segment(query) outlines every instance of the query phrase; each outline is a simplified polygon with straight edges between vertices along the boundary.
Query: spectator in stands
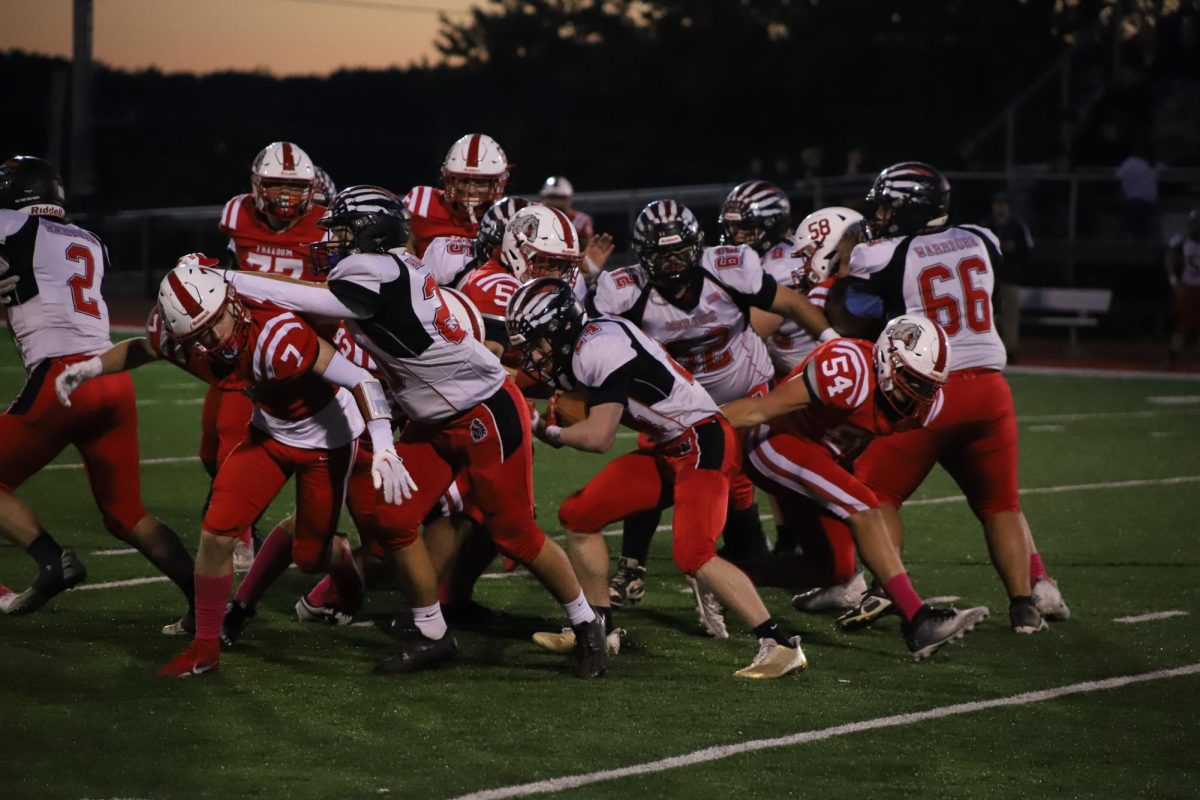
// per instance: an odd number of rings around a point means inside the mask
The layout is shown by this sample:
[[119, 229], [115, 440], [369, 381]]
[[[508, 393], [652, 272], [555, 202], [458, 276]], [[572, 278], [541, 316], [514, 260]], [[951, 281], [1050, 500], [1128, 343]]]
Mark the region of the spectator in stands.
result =
[[1013, 214], [1008, 196], [1003, 191], [992, 196], [992, 214], [980, 223], [994, 232], [1000, 242], [1003, 261], [997, 272], [998, 293], [1000, 313], [999, 324], [1000, 333], [1011, 363], [1017, 360], [1019, 340], [1020, 292], [1022, 275], [1028, 266], [1034, 246], [1033, 238], [1026, 223]]
[[1167, 368], [1172, 370], [1176, 367], [1187, 336], [1200, 324], [1200, 208], [1195, 208], [1189, 215], [1186, 234], [1177, 234], [1171, 238], [1165, 258], [1167, 277], [1175, 296], [1175, 330], [1169, 344]]
[[864, 175], [865, 159], [863, 151], [858, 148], [853, 148], [847, 152], [846, 159], [846, 165], [843, 174], [848, 177]]
[[1161, 163], [1153, 163], [1149, 145], [1143, 139], [1134, 146], [1133, 152], [1116, 168], [1116, 177], [1120, 180], [1123, 203], [1123, 215], [1128, 233], [1137, 241], [1151, 241], [1158, 238], [1158, 175], [1164, 167]]

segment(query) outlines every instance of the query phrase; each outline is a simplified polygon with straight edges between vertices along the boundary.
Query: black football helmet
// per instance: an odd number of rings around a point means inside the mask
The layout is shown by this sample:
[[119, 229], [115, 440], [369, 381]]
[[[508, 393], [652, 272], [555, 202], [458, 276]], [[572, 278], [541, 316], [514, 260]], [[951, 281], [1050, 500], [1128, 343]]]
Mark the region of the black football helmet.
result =
[[585, 312], [578, 302], [570, 285], [561, 279], [548, 277], [535, 279], [520, 287], [513, 295], [506, 309], [506, 324], [510, 345], [521, 353], [521, 370], [538, 382], [553, 383], [561, 376], [569, 376], [575, 345], [586, 322]]
[[940, 171], [927, 163], [919, 162], [902, 162], [888, 167], [879, 174], [865, 197], [867, 207], [865, 215], [869, 232], [873, 238], [913, 235], [943, 227], [949, 222], [950, 184]]
[[42, 159], [30, 156], [17, 155], [5, 161], [0, 168], [0, 208], [15, 210], [25, 210], [32, 215], [51, 216], [61, 219], [65, 217], [65, 193], [62, 177], [54, 167]]
[[697, 218], [687, 207], [673, 200], [665, 199], [649, 203], [641, 212], [635, 222], [632, 238], [632, 246], [641, 263], [647, 271], [650, 282], [663, 289], [674, 290], [688, 284], [699, 267], [702, 255], [703, 235]]
[[406, 246], [409, 234], [409, 212], [400, 198], [390, 191], [376, 186], [360, 185], [346, 188], [334, 196], [326, 211], [317, 224], [328, 232], [328, 238], [310, 245], [314, 268], [321, 272], [330, 269], [341, 259], [356, 253], [383, 253], [391, 249]]
[[505, 229], [518, 212], [530, 204], [526, 199], [504, 196], [495, 201], [482, 216], [474, 245], [474, 255], [477, 260], [484, 261], [490, 258], [503, 241]]
[[751, 180], [734, 187], [724, 200], [718, 218], [722, 233], [721, 243], [725, 245], [747, 245], [763, 256], [773, 245], [786, 240], [791, 220], [791, 210], [790, 201], [785, 192], [773, 184], [760, 180]]

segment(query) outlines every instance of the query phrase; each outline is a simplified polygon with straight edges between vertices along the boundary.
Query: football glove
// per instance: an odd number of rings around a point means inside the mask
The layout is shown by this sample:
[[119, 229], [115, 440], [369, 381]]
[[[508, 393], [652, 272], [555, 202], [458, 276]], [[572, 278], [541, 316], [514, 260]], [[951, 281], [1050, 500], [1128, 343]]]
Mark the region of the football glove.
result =
[[93, 357], [85, 361], [69, 364], [57, 377], [55, 381], [55, 392], [60, 403], [67, 407], [71, 406], [70, 395], [81, 385], [86, 381], [100, 375], [102, 371], [102, 365], [99, 357]]
[[392, 447], [374, 451], [371, 471], [374, 489], [382, 490], [385, 502], [399, 505], [404, 501], [412, 498], [417, 489], [415, 482], [404, 466], [403, 461]]

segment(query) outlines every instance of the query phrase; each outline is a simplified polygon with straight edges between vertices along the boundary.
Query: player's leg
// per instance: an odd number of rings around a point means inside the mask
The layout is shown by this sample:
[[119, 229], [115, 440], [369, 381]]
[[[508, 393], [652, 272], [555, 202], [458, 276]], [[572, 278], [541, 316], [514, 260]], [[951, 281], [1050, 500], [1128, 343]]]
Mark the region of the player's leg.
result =
[[347, 622], [362, 605], [364, 584], [345, 535], [338, 535], [337, 529], [347, 492], [347, 485], [355, 460], [357, 443], [353, 441], [335, 449], [299, 451], [292, 447], [295, 469], [296, 520], [291, 560], [306, 573], [327, 572], [335, 585], [339, 598], [332, 621]]
[[[0, 417], [0, 535], [25, 550], [37, 566], [37, 577], [29, 588], [7, 601], [3, 609], [9, 613], [31, 613], [56, 595], [86, 579], [86, 568], [72, 551], [63, 549], [43, 527], [30, 506], [12, 493], [29, 478], [56, 457], [69, 443], [74, 416], [79, 411], [61, 406], [54, 395], [54, 379], [63, 366], [57, 361], [46, 360], [36, 367], [19, 396]], [[85, 396], [91, 396], [90, 387], [86, 384], [79, 391], [90, 390]]]
[[1028, 541], [1030, 553], [1030, 568], [1031, 594], [1038, 610], [1047, 621], [1064, 621], [1070, 618], [1070, 610], [1064, 599], [1056, 581], [1049, 575], [1038, 550], [1023, 510], [1018, 517]]
[[[216, 449], [216, 464], [220, 464], [245, 436], [253, 413], [253, 401], [241, 391], [218, 391], [215, 423]], [[244, 573], [249, 570], [255, 557], [254, 527], [258, 521], [256, 520], [240, 534], [234, 552], [234, 567], [236, 573]]]
[[[646, 571], [651, 543], [661, 521], [661, 509], [670, 505], [670, 497], [664, 497], [661, 503], [648, 510], [636, 512], [621, 518], [622, 532], [619, 561], [609, 585], [609, 601], [612, 608], [619, 608], [626, 603], [635, 604], [644, 597]], [[653, 442], [644, 434], [639, 434], [636, 451], [653, 454]]]

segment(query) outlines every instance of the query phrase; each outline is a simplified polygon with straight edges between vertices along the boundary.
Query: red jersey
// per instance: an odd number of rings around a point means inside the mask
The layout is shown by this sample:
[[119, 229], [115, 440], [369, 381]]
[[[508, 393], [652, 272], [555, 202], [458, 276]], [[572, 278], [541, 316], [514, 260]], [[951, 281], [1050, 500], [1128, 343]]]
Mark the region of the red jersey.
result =
[[[489, 260], [482, 266], [470, 273], [459, 289], [479, 310], [484, 320], [485, 330], [485, 338], [503, 343], [507, 341], [507, 333], [500, 333], [505, 330], [505, 314], [508, 303], [521, 283], [494, 258]], [[501, 359], [503, 365], [515, 367], [520, 364], [520, 354], [510, 349], [505, 351]]]
[[154, 352], [204, 381], [226, 390], [240, 388], [255, 402], [251, 424], [284, 443], [307, 448], [336, 448], [357, 437], [364, 430], [361, 417], [350, 393], [326, 381], [312, 371], [319, 349], [318, 336], [311, 326], [294, 314], [265, 303], [243, 301], [251, 318], [238, 357], [230, 362], [211, 358], [168, 337], [157, 307], [147, 321], [147, 337]]
[[415, 186], [405, 196], [403, 201], [412, 215], [411, 230], [414, 254], [420, 258], [433, 240], [438, 237], [449, 236], [458, 236], [473, 240], [478, 232], [478, 224], [464, 219], [453, 211], [445, 199], [444, 190], [429, 186]]
[[279, 274], [302, 280], [324, 280], [313, 270], [309, 245], [325, 238], [325, 231], [316, 224], [326, 211], [325, 207], [313, 204], [307, 213], [286, 229], [279, 231], [272, 229], [257, 211], [252, 194], [241, 194], [228, 201], [222, 213], [219, 229], [230, 238], [230, 250], [236, 254], [238, 269]]
[[[804, 380], [812, 401], [803, 409], [771, 422], [771, 428], [822, 444], [840, 463], [847, 464], [853, 461], [875, 437], [920, 426], [921, 421], [913, 418], [897, 420], [887, 414], [877, 399], [872, 343], [863, 340], [842, 338], [820, 345], [786, 377], [785, 381]], [[934, 408], [940, 404], [940, 392]]]
[[581, 247], [586, 247], [586, 245], [594, 235], [594, 223], [590, 215], [586, 213], [572, 208], [565, 212], [572, 223], [580, 239]]

